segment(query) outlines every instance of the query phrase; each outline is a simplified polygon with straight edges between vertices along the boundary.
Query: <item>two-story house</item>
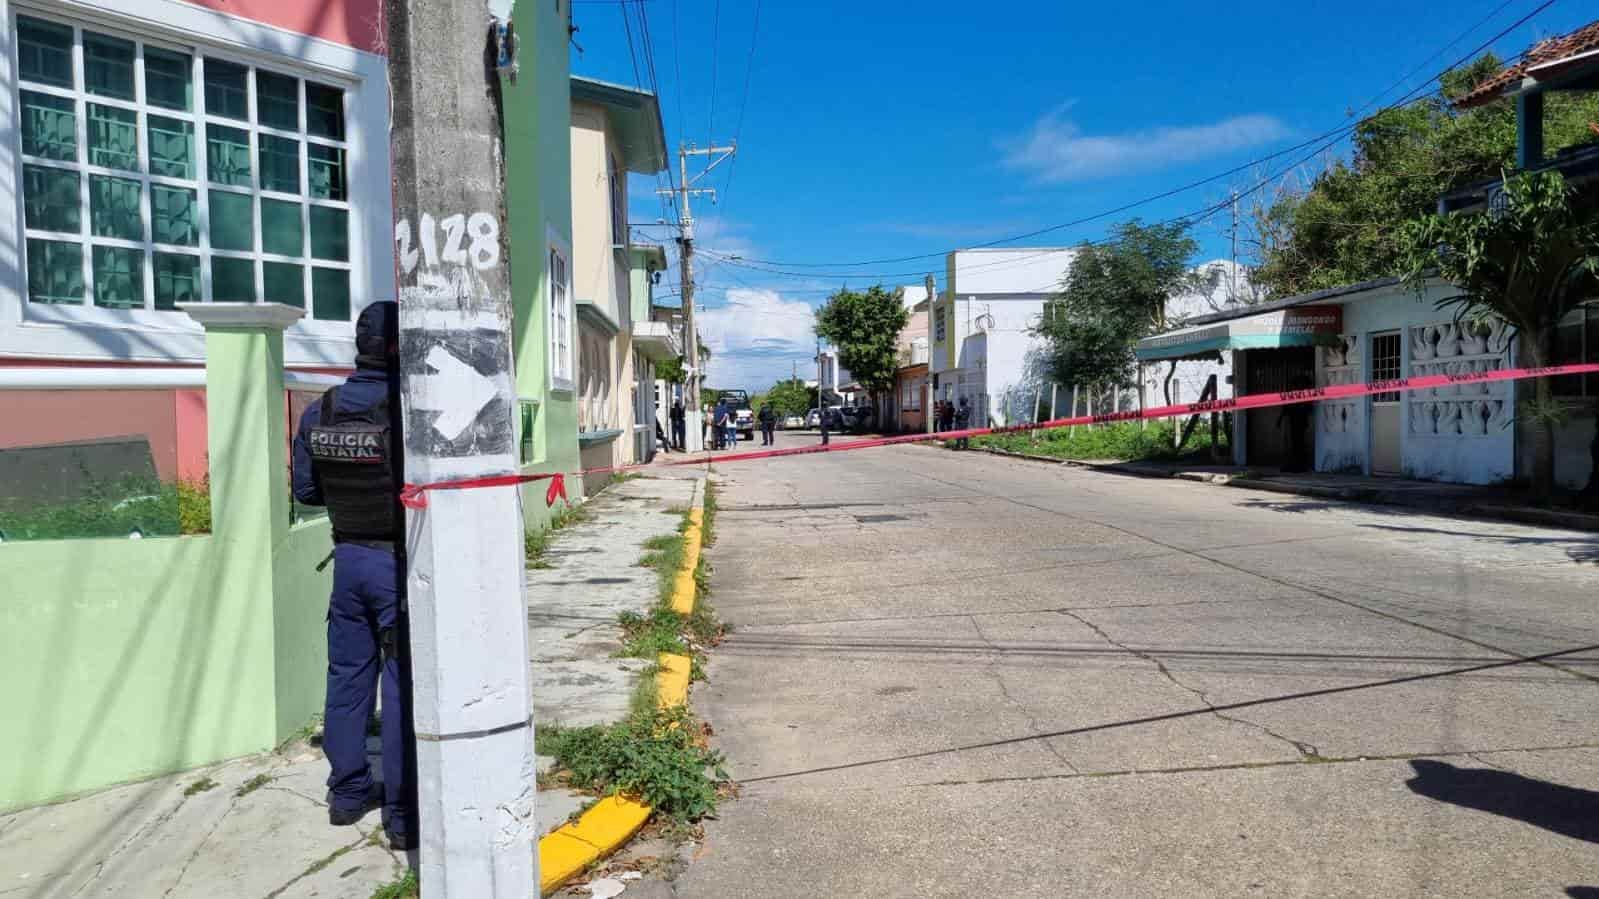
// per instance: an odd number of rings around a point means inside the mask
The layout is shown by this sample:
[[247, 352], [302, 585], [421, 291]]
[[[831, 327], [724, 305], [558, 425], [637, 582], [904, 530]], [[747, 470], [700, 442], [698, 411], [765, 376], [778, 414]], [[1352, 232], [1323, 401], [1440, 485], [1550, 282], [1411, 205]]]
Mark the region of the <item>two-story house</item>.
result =
[[946, 257], [945, 292], [933, 300], [928, 327], [931, 350], [929, 364], [936, 401], [955, 403], [966, 397], [972, 427], [1009, 420], [1020, 396], [1030, 399], [1036, 391], [1048, 389], [1043, 340], [1034, 333], [1048, 302], [1069, 270], [1075, 250], [1068, 248], [991, 248], [950, 252]]
[[[284, 303], [307, 311], [284, 335], [284, 362], [289, 369], [339, 371], [353, 364], [353, 320], [368, 301], [395, 295], [388, 127], [389, 89], [380, 0], [249, 2], [210, 0], [80, 0], [70, 3], [0, 1], [0, 89], [6, 137], [0, 144], [0, 209], [10, 222], [0, 243], [0, 368], [192, 367], [197, 373], [204, 360], [204, 333], [182, 304], [230, 301]], [[47, 391], [7, 390], [10, 414], [0, 449], [143, 437], [163, 478], [196, 480], [205, 476], [206, 402], [197, 380], [194, 388], [75, 390], [69, 401]]]
[[[635, 430], [654, 418], [640, 418], [636, 397], [639, 384], [634, 348], [634, 325], [643, 326], [641, 346], [657, 357], [670, 349], [661, 345], [648, 318], [639, 318], [649, 302], [635, 311], [633, 270], [637, 265], [651, 282], [655, 271], [664, 270], [664, 255], [634, 254], [627, 219], [629, 173], [656, 175], [666, 166], [665, 137], [657, 98], [650, 92], [587, 78], [571, 78], [571, 125], [572, 267], [576, 317], [575, 380], [578, 438], [583, 469], [622, 466], [642, 458], [635, 444]], [[586, 480], [604, 480], [603, 474]]]

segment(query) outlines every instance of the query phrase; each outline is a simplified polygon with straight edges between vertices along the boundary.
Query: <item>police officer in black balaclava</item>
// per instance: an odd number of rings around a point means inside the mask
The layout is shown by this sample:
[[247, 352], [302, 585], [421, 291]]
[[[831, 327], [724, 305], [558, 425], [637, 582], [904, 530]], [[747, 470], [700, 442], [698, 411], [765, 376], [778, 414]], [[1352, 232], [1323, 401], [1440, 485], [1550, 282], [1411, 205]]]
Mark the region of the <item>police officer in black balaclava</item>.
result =
[[[323, 747], [332, 769], [328, 780], [330, 824], [350, 825], [381, 804], [390, 845], [397, 850], [413, 849], [417, 840], [414, 745], [404, 591], [403, 514], [397, 497], [403, 481], [398, 388], [398, 304], [386, 301], [370, 304], [356, 320], [356, 372], [341, 385], [330, 389], [303, 414], [293, 445], [293, 492], [301, 504], [327, 506], [334, 536], [334, 579], [328, 615], [328, 665]], [[380, 681], [382, 690], [382, 783], [375, 782], [366, 758], [366, 733]]]

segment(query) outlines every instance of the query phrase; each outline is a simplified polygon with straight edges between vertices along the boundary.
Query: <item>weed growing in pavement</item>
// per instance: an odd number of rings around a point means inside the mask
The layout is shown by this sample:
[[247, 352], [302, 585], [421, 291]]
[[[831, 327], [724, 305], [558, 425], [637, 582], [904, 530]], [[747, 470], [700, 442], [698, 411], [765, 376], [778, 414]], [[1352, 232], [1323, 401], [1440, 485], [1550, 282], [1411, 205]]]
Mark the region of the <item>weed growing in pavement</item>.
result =
[[322, 722], [322, 714], [316, 713], [309, 720], [284, 740], [276, 747], [275, 751], [281, 753], [290, 747], [304, 741], [312, 745], [320, 745], [320, 734]]
[[604, 795], [621, 794], [638, 798], [664, 817], [681, 823], [695, 821], [714, 813], [719, 797], [719, 785], [728, 779], [721, 754], [706, 746], [704, 730], [685, 708], [639, 710], [616, 724], [574, 728], [545, 728], [536, 733], [537, 751], [556, 758], [570, 786]]
[[242, 797], [259, 789], [271, 783], [274, 778], [267, 774], [263, 773], [257, 775], [246, 782], [237, 789], [235, 795], [237, 797]]
[[715, 525], [718, 508], [718, 488], [708, 477], [705, 481], [705, 492], [702, 525], [702, 545], [709, 546], [714, 545], [716, 538]]
[[1208, 422], [1196, 427], [1180, 455], [1173, 446], [1175, 424], [1168, 420], [1151, 421], [1146, 428], [1141, 422], [1122, 422], [1093, 426], [1080, 426], [1075, 429], [1061, 428], [1035, 432], [1022, 431], [971, 438], [972, 447], [992, 448], [1072, 460], [1094, 460], [1119, 461], [1175, 459], [1191, 453], [1209, 455], [1210, 441]]
[[401, 878], [389, 884], [377, 888], [371, 895], [370, 899], [417, 899], [420, 895], [420, 888], [417, 874], [415, 870], [408, 870]]
[[189, 785], [183, 792], [184, 797], [190, 797], [215, 788], [220, 785], [208, 776], [205, 776]]
[[643, 658], [654, 658], [660, 653], [670, 653], [688, 655], [692, 652], [683, 639], [685, 617], [663, 605], [658, 605], [645, 616], [630, 611], [621, 613], [619, 621], [623, 634], [624, 645], [617, 655], [624, 657]]
[[[703, 554], [694, 574], [697, 593], [702, 597], [696, 604], [694, 612], [686, 616], [676, 613], [671, 607], [677, 576], [683, 567], [686, 550], [686, 537], [682, 534], [688, 528], [689, 518], [685, 511], [676, 534], [653, 537], [644, 544], [645, 554], [638, 564], [656, 571], [658, 582], [657, 605], [646, 615], [626, 611], [618, 617], [625, 644], [618, 655], [625, 657], [654, 658], [660, 651], [694, 656], [697, 670], [700, 659], [695, 647], [714, 645], [725, 635], [725, 629], [716, 618], [714, 611], [703, 599], [708, 590]], [[707, 522], [711, 507], [708, 493]]]
[[541, 530], [526, 530], [524, 536], [524, 551], [527, 569], [548, 569], [553, 567], [544, 556], [558, 531], [586, 521], [591, 517], [586, 507], [572, 504], [563, 504], [560, 509], [554, 511], [547, 526]]

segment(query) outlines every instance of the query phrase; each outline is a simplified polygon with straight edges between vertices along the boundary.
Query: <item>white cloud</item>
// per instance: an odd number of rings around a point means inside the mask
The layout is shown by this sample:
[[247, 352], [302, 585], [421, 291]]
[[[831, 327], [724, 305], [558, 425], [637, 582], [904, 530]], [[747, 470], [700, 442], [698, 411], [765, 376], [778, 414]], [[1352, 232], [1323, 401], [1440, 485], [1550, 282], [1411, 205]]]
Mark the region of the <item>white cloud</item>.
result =
[[803, 378], [815, 350], [812, 306], [804, 301], [785, 299], [777, 290], [732, 288], [726, 291], [724, 304], [697, 309], [696, 322], [705, 344], [712, 352], [707, 381], [708, 385], [720, 387], [743, 387], [751, 391], [762, 390], [790, 374], [796, 361]]
[[1057, 183], [1147, 170], [1217, 156], [1279, 140], [1293, 133], [1286, 124], [1271, 116], [1258, 114], [1235, 116], [1207, 124], [1184, 126], [1166, 126], [1118, 134], [1088, 135], [1065, 115], [1072, 104], [1065, 104], [1044, 114], [1026, 133], [1001, 141], [1006, 166], [1029, 174], [1040, 183]]

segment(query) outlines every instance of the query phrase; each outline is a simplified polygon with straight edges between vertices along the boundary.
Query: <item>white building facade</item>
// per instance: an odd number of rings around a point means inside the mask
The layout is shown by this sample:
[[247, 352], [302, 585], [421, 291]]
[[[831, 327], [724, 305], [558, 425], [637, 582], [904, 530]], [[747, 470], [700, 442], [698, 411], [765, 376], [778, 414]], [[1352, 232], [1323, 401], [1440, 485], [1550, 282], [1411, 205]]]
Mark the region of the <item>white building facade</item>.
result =
[[930, 377], [933, 381], [935, 402], [959, 403], [964, 397], [971, 412], [970, 424], [1003, 423], [1016, 418], [1030, 419], [1033, 396], [1049, 397], [1050, 387], [1045, 341], [1032, 332], [1042, 321], [1047, 301], [1059, 290], [1076, 250], [1068, 248], [993, 248], [955, 251], [947, 255], [945, 289], [933, 302], [928, 323]]

